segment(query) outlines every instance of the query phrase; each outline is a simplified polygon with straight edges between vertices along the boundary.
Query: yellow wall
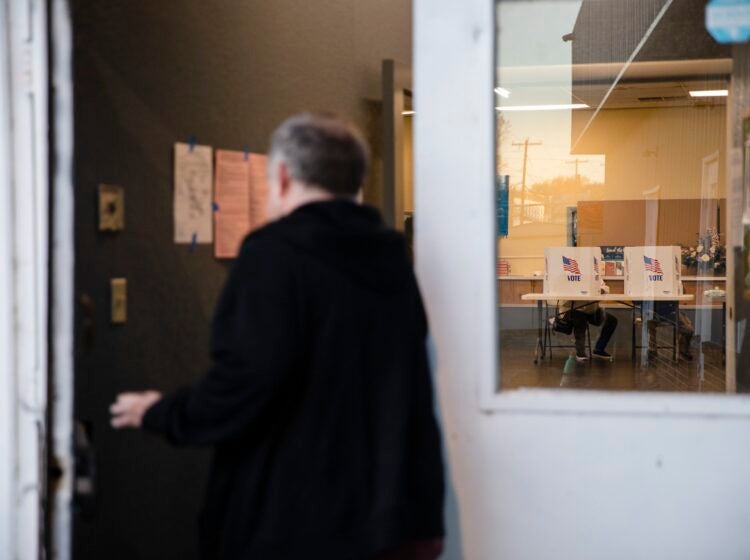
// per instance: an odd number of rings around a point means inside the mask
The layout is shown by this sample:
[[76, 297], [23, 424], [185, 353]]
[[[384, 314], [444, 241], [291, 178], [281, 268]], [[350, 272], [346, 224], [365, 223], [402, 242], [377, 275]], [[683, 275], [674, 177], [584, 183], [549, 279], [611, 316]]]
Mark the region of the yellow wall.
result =
[[[636, 199], [643, 198], [643, 192], [660, 186], [658, 198], [669, 199], [701, 198], [702, 168], [703, 158], [716, 152], [725, 153], [726, 106], [706, 106], [657, 109], [630, 109], [601, 111], [587, 133], [580, 147], [590, 153], [602, 153], [606, 156], [604, 200]], [[720, 165], [719, 197], [724, 198], [724, 165]]]
[[[604, 154], [606, 158], [605, 169], [605, 185], [598, 189], [583, 188], [577, 193], [568, 191], [545, 206], [545, 221], [514, 226], [511, 220], [509, 237], [498, 242], [500, 258], [509, 258], [513, 274], [528, 275], [543, 268], [544, 247], [565, 245], [567, 241], [567, 224], [562, 207], [576, 206], [578, 201], [603, 200], [682, 199], [698, 199], [702, 197], [704, 158], [719, 151], [719, 177], [717, 198], [725, 198], [725, 129], [726, 112], [724, 106], [650, 109], [602, 110], [575, 151], [579, 154]], [[571, 167], [561, 163], [560, 176], [571, 175]], [[511, 193], [511, 217], [517, 196]], [[529, 154], [529, 161], [533, 162], [533, 154]]]

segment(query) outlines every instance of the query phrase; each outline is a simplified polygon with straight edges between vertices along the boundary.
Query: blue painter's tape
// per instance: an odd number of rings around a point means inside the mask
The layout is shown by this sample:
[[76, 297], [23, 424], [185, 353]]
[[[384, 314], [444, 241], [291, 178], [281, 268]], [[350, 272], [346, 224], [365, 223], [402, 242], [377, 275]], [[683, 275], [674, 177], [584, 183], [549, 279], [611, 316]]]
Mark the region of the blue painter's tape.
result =
[[216, 212], [220, 210], [219, 206], [217, 202], [213, 202], [212, 205], [213, 211]]
[[188, 140], [189, 146], [189, 151], [192, 153], [194, 151], [196, 144], [196, 138], [193, 134], [192, 136], [190, 136]]
[[248, 161], [249, 155], [249, 146], [247, 145], [246, 144], [243, 148], [243, 152], [244, 160], [247, 161]]
[[196, 232], [195, 231], [192, 235], [191, 242], [189, 249], [190, 253], [196, 250], [198, 237]]

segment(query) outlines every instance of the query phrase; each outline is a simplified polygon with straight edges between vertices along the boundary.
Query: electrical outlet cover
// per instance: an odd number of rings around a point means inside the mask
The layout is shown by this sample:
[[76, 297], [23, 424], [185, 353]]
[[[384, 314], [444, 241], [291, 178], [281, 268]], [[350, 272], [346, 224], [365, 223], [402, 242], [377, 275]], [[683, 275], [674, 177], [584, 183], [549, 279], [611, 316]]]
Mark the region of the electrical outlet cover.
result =
[[127, 280], [124, 278], [113, 278], [110, 280], [111, 286], [111, 322], [114, 324], [124, 324], [127, 320]]
[[119, 231], [124, 229], [125, 218], [124, 195], [124, 190], [122, 186], [104, 184], [100, 184], [98, 192], [99, 202], [99, 231]]

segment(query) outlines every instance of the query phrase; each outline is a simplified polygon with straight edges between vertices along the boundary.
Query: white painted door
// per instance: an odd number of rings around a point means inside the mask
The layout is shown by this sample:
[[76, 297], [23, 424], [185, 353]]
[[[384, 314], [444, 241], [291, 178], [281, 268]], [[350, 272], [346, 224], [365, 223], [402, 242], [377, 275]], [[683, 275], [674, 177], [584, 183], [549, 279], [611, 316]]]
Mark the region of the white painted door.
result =
[[[498, 368], [498, 281], [496, 277], [496, 214], [494, 206], [496, 119], [496, 61], [497, 31], [508, 32], [519, 41], [535, 31], [499, 17], [493, 1], [415, 0], [415, 114], [416, 244], [418, 271], [437, 348], [437, 377], [454, 482], [458, 497], [463, 557], [469, 560], [570, 558], [575, 559], [740, 559], [750, 557], [750, 482], [744, 465], [750, 462], [750, 399], [747, 395], [527, 388], [499, 391]], [[657, 0], [638, 4], [650, 9], [644, 29], [656, 29], [675, 15], [702, 15], [703, 3]], [[553, 21], [562, 2], [508, 2], [508, 12], [532, 4], [549, 12], [535, 19], [542, 25]], [[626, 5], [613, 0], [584, 1], [591, 9]], [[638, 154], [655, 174], [661, 165], [643, 149]], [[693, 169], [700, 185], [701, 159]], [[647, 41], [635, 41], [632, 48], [649, 46]], [[728, 368], [727, 391], [733, 390]], [[735, 304], [729, 289], [729, 308]]]

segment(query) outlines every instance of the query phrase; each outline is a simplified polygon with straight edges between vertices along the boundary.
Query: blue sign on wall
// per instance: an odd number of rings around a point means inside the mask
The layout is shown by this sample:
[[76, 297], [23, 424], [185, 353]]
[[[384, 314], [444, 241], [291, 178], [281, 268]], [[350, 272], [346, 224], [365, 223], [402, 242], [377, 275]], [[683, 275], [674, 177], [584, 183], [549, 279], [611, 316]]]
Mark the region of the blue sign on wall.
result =
[[502, 237], [507, 237], [509, 233], [509, 175], [505, 175], [497, 178], [496, 185], [496, 199], [497, 219], [498, 235]]
[[750, 0], [710, 0], [705, 9], [705, 28], [717, 42], [724, 44], [744, 43], [750, 40]]

